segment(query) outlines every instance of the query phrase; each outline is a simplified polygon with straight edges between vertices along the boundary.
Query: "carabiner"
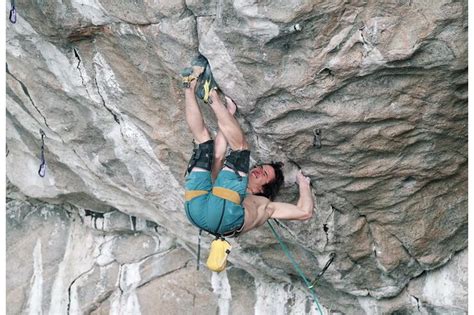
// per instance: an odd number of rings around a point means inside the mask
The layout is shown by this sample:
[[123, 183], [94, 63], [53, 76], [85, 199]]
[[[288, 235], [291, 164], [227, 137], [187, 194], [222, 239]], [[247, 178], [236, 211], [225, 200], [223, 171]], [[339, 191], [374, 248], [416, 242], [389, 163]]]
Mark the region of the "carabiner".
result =
[[45, 176], [46, 168], [46, 163], [44, 155], [44, 137], [46, 136], [43, 130], [41, 129], [40, 128], [41, 142], [42, 140], [41, 149], [41, 163], [38, 171], [38, 175], [41, 177], [43, 177]]
[[16, 10], [15, 6], [12, 6], [12, 7], [9, 14], [9, 19], [11, 23], [15, 24], [17, 20]]
[[329, 258], [324, 267], [318, 274], [312, 282], [310, 286], [311, 288], [314, 287], [317, 282], [320, 278], [325, 272], [331, 264], [333, 261], [336, 255], [333, 251], [331, 254], [330, 252]]

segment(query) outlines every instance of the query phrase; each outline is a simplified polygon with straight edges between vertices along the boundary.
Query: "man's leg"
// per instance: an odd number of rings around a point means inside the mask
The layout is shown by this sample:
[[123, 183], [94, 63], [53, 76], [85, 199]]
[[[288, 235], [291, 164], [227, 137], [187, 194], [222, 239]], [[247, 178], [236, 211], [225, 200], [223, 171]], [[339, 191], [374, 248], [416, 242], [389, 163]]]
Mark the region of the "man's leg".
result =
[[[223, 167], [227, 148], [227, 141], [224, 135], [220, 129], [219, 129], [215, 138], [214, 156], [214, 160], [212, 168], [212, 177], [214, 181], [218, 174]], [[226, 107], [228, 112], [233, 116], [237, 109], [235, 104], [230, 98], [226, 97]]]
[[239, 231], [244, 223], [245, 211], [241, 205], [242, 200], [245, 198], [248, 182], [248, 176], [250, 153], [245, 137], [237, 121], [233, 115], [236, 109], [235, 103], [231, 99], [227, 99], [227, 107], [224, 106], [216, 90], [211, 90], [210, 94], [209, 103], [216, 115], [218, 121], [219, 133], [229, 144], [232, 150], [226, 158], [224, 163], [225, 167], [218, 175], [214, 185], [215, 190], [210, 196], [210, 200], [219, 200], [226, 199], [231, 202], [225, 203], [226, 211], [219, 224], [222, 233], [227, 233]]
[[221, 169], [223, 168], [227, 146], [227, 142], [223, 134], [219, 129], [218, 131], [214, 141], [214, 156], [212, 168], [212, 178], [214, 182], [216, 179]]
[[186, 120], [194, 138], [194, 140], [198, 145], [198, 147], [194, 149], [193, 155], [189, 163], [187, 173], [191, 173], [192, 171], [203, 172], [210, 172], [212, 166], [214, 146], [214, 142], [211, 138], [210, 134], [206, 126], [205, 126], [201, 111], [195, 97], [196, 80], [192, 80], [189, 85], [189, 88], [185, 88], [185, 112]]
[[198, 80], [194, 80], [190, 83], [190, 87], [185, 89], [185, 104], [186, 120], [195, 140], [197, 144], [203, 143], [211, 139], [210, 134], [206, 126], [205, 126], [201, 111], [196, 100], [195, 95], [196, 81]]
[[217, 118], [218, 122], [219, 129], [221, 130], [225, 137], [232, 150], [236, 151], [241, 150], [248, 150], [249, 147], [244, 134], [238, 122], [235, 118], [227, 109], [222, 102], [218, 94], [217, 90], [213, 89], [210, 93], [210, 98], [211, 100], [210, 105], [214, 112]]

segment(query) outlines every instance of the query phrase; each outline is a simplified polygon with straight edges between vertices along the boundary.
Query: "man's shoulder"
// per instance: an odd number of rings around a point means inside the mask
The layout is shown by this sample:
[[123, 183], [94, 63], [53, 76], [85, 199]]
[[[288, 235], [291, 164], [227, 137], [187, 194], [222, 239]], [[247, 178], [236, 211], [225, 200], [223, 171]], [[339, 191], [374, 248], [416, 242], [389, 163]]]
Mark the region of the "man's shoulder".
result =
[[269, 199], [267, 197], [258, 195], [251, 194], [247, 194], [244, 200], [248, 200], [246, 199], [253, 200], [265, 200], [269, 201]]
[[263, 196], [261, 196], [249, 194], [250, 195], [247, 195], [243, 201], [244, 207], [253, 208], [255, 207], [256, 208], [260, 206], [261, 205], [270, 203], [270, 200], [267, 198]]

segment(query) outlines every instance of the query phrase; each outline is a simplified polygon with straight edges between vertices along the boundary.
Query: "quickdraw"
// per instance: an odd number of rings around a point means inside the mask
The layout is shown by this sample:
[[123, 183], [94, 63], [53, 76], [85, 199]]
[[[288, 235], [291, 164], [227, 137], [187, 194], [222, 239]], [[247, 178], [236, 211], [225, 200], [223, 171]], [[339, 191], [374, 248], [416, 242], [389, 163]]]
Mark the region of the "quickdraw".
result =
[[318, 274], [312, 282], [311, 285], [311, 287], [313, 287], [315, 286], [317, 282], [325, 272], [331, 264], [333, 261], [336, 255], [333, 251], [329, 256], [329, 258], [324, 267]]
[[41, 128], [40, 131], [42, 144], [41, 147], [41, 163], [38, 171], [38, 175], [41, 177], [43, 177], [45, 176], [46, 168], [46, 163], [44, 155], [44, 137], [46, 136], [43, 130]]
[[276, 231], [272, 224], [268, 220], [267, 222], [271, 229], [275, 237], [278, 241], [283, 251], [287, 257], [291, 262], [292, 263], [294, 268], [300, 276], [304, 282], [313, 299], [314, 304], [315, 304], [320, 315], [324, 315], [317, 297], [313, 286], [312, 286], [299, 265], [295, 260], [290, 252], [288, 248], [280, 236]]
[[15, 5], [15, 1], [13, 0], [11, 0], [11, 9], [9, 15], [9, 19], [11, 23], [15, 24], [17, 20], [16, 10]]

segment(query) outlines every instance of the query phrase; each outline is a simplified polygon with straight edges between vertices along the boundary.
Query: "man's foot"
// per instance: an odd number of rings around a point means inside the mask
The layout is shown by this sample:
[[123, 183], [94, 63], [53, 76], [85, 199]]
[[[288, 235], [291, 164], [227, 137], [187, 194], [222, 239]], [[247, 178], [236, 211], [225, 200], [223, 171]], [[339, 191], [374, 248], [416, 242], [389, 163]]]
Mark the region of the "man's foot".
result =
[[217, 84], [214, 79], [211, 70], [209, 63], [208, 63], [204, 71], [201, 76], [199, 81], [199, 85], [196, 92], [197, 97], [201, 98], [205, 103], [209, 103], [211, 101], [209, 97], [210, 96], [210, 92], [214, 89], [218, 89]]
[[227, 109], [232, 116], [234, 116], [235, 112], [237, 111], [237, 107], [235, 103], [230, 97], [226, 96], [225, 95], [226, 105]]
[[193, 75], [193, 69], [189, 67], [188, 68], [184, 68], [180, 73], [182, 79], [181, 83], [183, 88], [189, 88], [192, 81], [193, 81], [197, 78], [194, 76]]
[[203, 56], [199, 55], [193, 59], [191, 63], [192, 67], [188, 67], [182, 70], [181, 73], [182, 80], [182, 84], [184, 88], [189, 88], [191, 82], [198, 79], [204, 71], [208, 63], [207, 59]]

